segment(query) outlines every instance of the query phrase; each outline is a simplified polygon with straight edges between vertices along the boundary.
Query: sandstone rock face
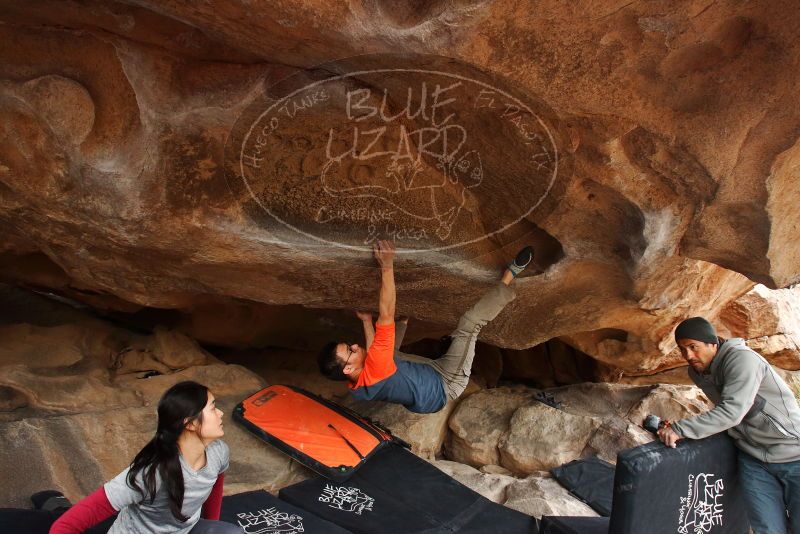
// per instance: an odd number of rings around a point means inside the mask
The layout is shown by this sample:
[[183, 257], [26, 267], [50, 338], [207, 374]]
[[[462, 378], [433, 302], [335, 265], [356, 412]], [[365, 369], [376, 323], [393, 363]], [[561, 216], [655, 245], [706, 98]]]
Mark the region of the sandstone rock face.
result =
[[120, 351], [131, 336], [125, 332], [98, 323], [42, 327], [23, 323], [0, 326], [0, 387], [5, 393], [5, 409], [0, 414], [1, 420], [20, 419], [29, 415], [90, 412], [99, 409], [110, 409], [142, 404], [134, 391], [114, 387], [109, 369], [113, 355]]
[[729, 332], [731, 337], [743, 337], [749, 346], [761, 354], [777, 367], [790, 370], [800, 369], [800, 286], [777, 290], [771, 290], [759, 284], [751, 291], [729, 304], [720, 315], [721, 326]]
[[479, 493], [488, 499], [499, 504], [504, 504], [506, 500], [506, 490], [508, 486], [514, 483], [517, 479], [509, 474], [503, 474], [485, 473], [465, 464], [444, 460], [431, 462], [439, 469], [468, 487]]
[[[15, 484], [7, 484], [0, 492], [0, 501], [4, 506], [28, 508], [30, 504], [28, 497], [33, 493], [44, 489], [59, 488], [74, 502], [87, 495], [128, 466], [136, 453], [153, 435], [156, 420], [153, 407], [112, 409], [93, 413], [69, 415], [47, 418], [32, 418], [0, 425], [0, 468], [6, 480], [14, 480]], [[269, 447], [233, 423], [227, 423], [225, 441], [237, 453], [232, 455], [230, 469], [226, 475], [226, 494], [262, 488], [272, 491], [309, 477], [311, 473], [281, 453]], [[228, 413], [239, 399], [237, 394], [236, 398], [220, 397], [221, 409]], [[222, 384], [206, 382], [213, 388]]]
[[500, 465], [500, 451], [498, 447], [501, 437], [507, 433], [512, 416], [521, 406], [530, 402], [533, 393], [524, 389], [498, 388], [480, 391], [462, 400], [458, 405], [449, 421], [450, 432], [447, 444], [447, 453], [448, 457], [459, 462], [478, 467], [485, 465]]
[[213, 362], [214, 358], [200, 347], [195, 340], [189, 338], [178, 332], [170, 331], [162, 328], [158, 328], [154, 331], [153, 342], [153, 351], [157, 359], [171, 369], [181, 369], [189, 367], [208, 364]]
[[0, 506], [29, 508], [28, 496], [34, 492], [52, 488], [61, 489], [73, 502], [88, 494], [127, 466], [141, 447], [153, 436], [156, 423], [156, 405], [165, 390], [179, 381], [194, 380], [208, 386], [218, 399], [218, 405], [225, 414], [225, 440], [234, 452], [226, 482], [226, 493], [262, 488], [272, 491], [310, 476], [308, 471], [254, 437], [228, 418], [235, 404], [264, 386], [264, 381], [254, 373], [238, 365], [225, 365], [199, 347], [196, 342], [178, 333], [161, 329], [151, 336], [134, 333], [74, 311], [50, 310], [45, 305], [28, 300], [16, 310], [22, 318], [48, 324], [67, 316], [74, 322], [46, 326], [24, 323], [0, 325], [0, 469], [4, 480], [15, 480], [0, 490]]
[[560, 409], [555, 409], [533, 399], [536, 390], [524, 388], [501, 388], [480, 391], [461, 401], [449, 420], [450, 430], [444, 453], [451, 460], [477, 467], [496, 464], [518, 475], [528, 475], [551, 468], [581, 457], [596, 455], [609, 462], [616, 462], [617, 452], [649, 442], [656, 438], [641, 427], [646, 414], [654, 414], [663, 418], [675, 420], [695, 415], [710, 408], [710, 404], [697, 387], [669, 385], [653, 386], [628, 386], [612, 384], [579, 384], [546, 390], [560, 405]]
[[553, 478], [538, 476], [531, 476], [509, 485], [506, 489], [506, 498], [505, 505], [521, 512], [540, 518], [545, 515], [554, 516], [591, 516], [595, 517], [599, 515], [590, 507], [574, 497]]
[[781, 368], [791, 370], [796, 370], [800, 369], [800, 333], [792, 334], [781, 334], [757, 338], [748, 340], [747, 344], [754, 350], [767, 358], [770, 363]]
[[500, 451], [501, 464], [516, 473], [527, 473], [554, 468], [579, 456], [594, 432], [600, 424], [598, 420], [589, 417], [570, 415], [538, 403], [519, 408], [512, 417], [509, 425], [511, 430], [501, 438], [498, 447]]
[[503, 357], [502, 364], [502, 377], [510, 381], [534, 384], [538, 387], [548, 388], [560, 385], [584, 382], [617, 381], [621, 379], [623, 373], [616, 367], [600, 362], [558, 339], [553, 339], [529, 349], [518, 350], [510, 349], [501, 349]]
[[[28, 471], [78, 497], [120, 468], [145, 437], [144, 430], [122, 445], [123, 426], [145, 427], [154, 402], [170, 381], [193, 376], [210, 382], [228, 405], [265, 382], [245, 369], [222, 365], [192, 340], [236, 348], [289, 347], [311, 353], [332, 337], [361, 339], [350, 309], [374, 309], [379, 280], [368, 250], [376, 238], [393, 238], [397, 244], [398, 312], [413, 317], [408, 341], [442, 336], [497, 278], [503, 266], [524, 243], [536, 246], [536, 265], [514, 283], [519, 297], [480, 333], [483, 341], [511, 351], [504, 358], [509, 370], [549, 387], [586, 376], [574, 356], [561, 349], [542, 358], [542, 344], [555, 338], [596, 360], [590, 379], [650, 381], [656, 372], [680, 382], [684, 370], [671, 333], [679, 320], [699, 314], [739, 334], [781, 368], [800, 369], [798, 325], [781, 298], [758, 289], [734, 303], [758, 282], [777, 289], [799, 283], [800, 111], [797, 104], [800, 13], [790, 1], [745, 4], [682, 0], [668, 4], [599, 2], [582, 11], [554, 1], [528, 9], [508, 0], [489, 2], [232, 2], [11, 0], [0, 11], [0, 280], [85, 304], [97, 312], [134, 321], [170, 316], [153, 336], [138, 334], [86, 317], [45, 321], [21, 305], [0, 325], [0, 410], [3, 470], [20, 479]], [[612, 459], [617, 450], [649, 439], [637, 425], [648, 410], [680, 417], [696, 413], [704, 402], [681, 388], [581, 386], [552, 391], [564, 408], [558, 411], [530, 400], [531, 391], [478, 392], [446, 414], [415, 419], [396, 407], [370, 407], [428, 458], [440, 452], [471, 465], [498, 464], [520, 475], [588, 453]], [[232, 479], [233, 487], [278, 486], [303, 475], [281, 458], [247, 457]], [[554, 510], [525, 496], [554, 491], [548, 478], [507, 485], [505, 502], [538, 514]], [[266, 376], [324, 390], [332, 398], [347, 393], [301, 369], [263, 366]], [[488, 351], [482, 382], [494, 386], [501, 378], [497, 351]], [[119, 446], [120, 456], [108, 457], [98, 435]], [[262, 455], [260, 445], [233, 435], [238, 446]], [[37, 466], [18, 462], [26, 442]], [[61, 448], [81, 461], [66, 466]]]
[[[191, 7], [183, 2], [64, 2], [38, 0], [6, 2], [2, 13], [0, 87], [0, 275], [15, 282], [37, 285], [97, 306], [115, 309], [170, 308], [189, 316], [204, 305], [230, 320], [223, 310], [244, 307], [258, 327], [237, 333], [231, 324], [212, 334], [235, 347], [257, 339], [266, 346], [279, 318], [259, 311], [262, 305], [333, 309], [374, 308], [377, 278], [366, 251], [371, 239], [393, 236], [403, 252], [397, 266], [401, 313], [449, 329], [523, 243], [534, 242], [541, 274], [517, 281], [519, 299], [481, 334], [494, 345], [523, 350], [559, 336], [593, 358], [636, 376], [676, 366], [670, 330], [690, 314], [714, 317], [727, 302], [748, 290], [754, 280], [782, 288], [799, 281], [796, 201], [799, 113], [795, 104], [798, 13], [789, 2], [752, 5], [677, 2], [665, 11], [656, 5], [601, 3], [579, 12], [551, 2], [521, 13], [512, 2], [407, 4], [385, 3], [265, 5], [219, 1]], [[388, 70], [404, 75], [372, 76]]]
[[687, 385], [693, 386], [694, 384], [688, 374], [688, 370], [686, 366], [682, 366], [650, 375], [645, 375], [630, 377], [623, 377], [620, 382], [632, 385], [651, 385], [664, 384]]
[[713, 404], [708, 400], [699, 388], [670, 385], [662, 385], [653, 389], [634, 406], [626, 415], [629, 421], [641, 425], [647, 415], [652, 414], [657, 414], [663, 419], [676, 420], [697, 415], [712, 408]]
[[729, 332], [731, 337], [740, 337], [746, 339], [750, 339], [779, 334], [795, 334], [800, 328], [800, 286], [787, 289], [771, 290], [761, 285], [757, 285], [750, 291], [728, 305], [720, 314], [720, 320], [722, 324]]
[[448, 419], [456, 403], [450, 401], [441, 411], [431, 414], [418, 414], [408, 411], [405, 407], [396, 404], [377, 402], [353, 402], [347, 403], [357, 412], [383, 425], [394, 434], [411, 445], [412, 452], [426, 459], [433, 459], [441, 449], [445, 439], [447, 431]]
[[[227, 414], [245, 396], [264, 385], [255, 375], [237, 366], [211, 365], [142, 380], [133, 379], [121, 381], [117, 388], [136, 394], [131, 402], [135, 407], [121, 407], [112, 404], [81, 408], [90, 413], [77, 413], [46, 418], [32, 417], [0, 425], [0, 472], [17, 482], [4, 488], [0, 496], [3, 506], [29, 507], [28, 496], [34, 492], [49, 488], [60, 488], [73, 502], [88, 494], [127, 466], [138, 451], [153, 435], [156, 423], [155, 408], [157, 401], [169, 386], [181, 380], [195, 380], [205, 384], [217, 395], [219, 407]], [[234, 451], [225, 491], [231, 493], [261, 488], [272, 491], [310, 476], [309, 472], [284, 455], [268, 446], [228, 419], [225, 426], [225, 440]], [[65, 391], [58, 390], [54, 394], [65, 395]]]
[[[147, 373], [175, 376], [175, 371], [188, 368], [201, 375], [206, 368], [224, 369], [220, 362], [199, 347], [196, 342], [176, 332], [158, 330], [151, 338], [110, 326], [100, 321], [84, 319], [82, 323], [45, 327], [23, 323], [0, 326], [0, 391], [4, 391], [0, 419], [19, 419], [32, 415], [78, 413], [142, 405], [144, 392], [153, 384], [162, 382], [160, 376], [149, 380], [138, 380]], [[224, 372], [237, 383], [251, 389], [258, 384], [251, 373], [240, 367], [232, 366]]]

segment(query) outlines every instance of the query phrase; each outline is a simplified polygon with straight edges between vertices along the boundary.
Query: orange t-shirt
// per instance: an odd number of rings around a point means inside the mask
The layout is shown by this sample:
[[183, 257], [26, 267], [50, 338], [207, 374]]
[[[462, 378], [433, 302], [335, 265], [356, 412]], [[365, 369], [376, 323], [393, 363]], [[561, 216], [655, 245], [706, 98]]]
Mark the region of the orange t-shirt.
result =
[[397, 369], [394, 358], [395, 326], [394, 322], [389, 324], [375, 324], [375, 336], [372, 344], [368, 349], [364, 366], [356, 382], [348, 382], [349, 389], [355, 389], [360, 387], [372, 385], [393, 375]]

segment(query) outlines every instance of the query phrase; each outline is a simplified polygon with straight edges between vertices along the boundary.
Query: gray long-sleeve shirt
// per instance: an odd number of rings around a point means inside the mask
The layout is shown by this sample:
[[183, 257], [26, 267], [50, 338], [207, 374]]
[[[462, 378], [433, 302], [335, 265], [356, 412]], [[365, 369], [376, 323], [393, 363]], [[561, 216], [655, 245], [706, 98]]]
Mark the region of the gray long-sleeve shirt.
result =
[[747, 346], [742, 339], [737, 338], [724, 341], [706, 371], [701, 374], [690, 368], [689, 375], [715, 405], [713, 409], [700, 415], [678, 421], [671, 426], [683, 438], [699, 439], [727, 430], [739, 449], [764, 462], [779, 463], [800, 460], [800, 409], [791, 390], [766, 360]]

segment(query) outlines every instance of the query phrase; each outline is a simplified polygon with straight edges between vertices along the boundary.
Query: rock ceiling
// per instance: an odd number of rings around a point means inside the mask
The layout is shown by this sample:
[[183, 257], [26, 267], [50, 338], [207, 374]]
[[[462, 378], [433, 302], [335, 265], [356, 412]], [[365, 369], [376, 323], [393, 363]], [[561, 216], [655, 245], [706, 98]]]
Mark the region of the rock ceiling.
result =
[[[223, 323], [231, 308], [299, 305], [308, 309], [374, 308], [378, 281], [367, 249], [375, 238], [394, 238], [400, 248], [397, 270], [400, 311], [428, 324], [451, 327], [523, 243], [535, 243], [539, 271], [517, 281], [519, 297], [485, 332], [487, 342], [522, 349], [558, 336], [598, 359], [635, 374], [675, 364], [671, 331], [677, 321], [692, 314], [713, 317], [756, 282], [783, 288], [800, 281], [800, 176], [800, 107], [797, 103], [800, 14], [793, 2], [684, 1], [671, 3], [599, 1], [579, 6], [557, 2], [471, 1], [401, 2], [388, 0], [323, 2], [38, 1], [5, 1], [0, 13], [0, 275], [5, 280], [55, 292], [97, 307], [131, 311], [144, 307], [215, 310]], [[263, 313], [273, 323], [281, 314]]]

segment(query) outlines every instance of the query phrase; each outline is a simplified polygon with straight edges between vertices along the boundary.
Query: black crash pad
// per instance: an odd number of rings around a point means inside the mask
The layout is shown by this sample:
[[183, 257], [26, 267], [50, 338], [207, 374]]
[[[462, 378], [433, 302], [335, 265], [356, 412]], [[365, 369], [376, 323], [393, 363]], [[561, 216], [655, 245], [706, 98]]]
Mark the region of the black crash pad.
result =
[[[65, 510], [50, 511], [27, 509], [18, 509], [4, 508], [0, 510], [0, 533], [5, 534], [48, 534], [52, 525]], [[116, 518], [116, 514], [99, 524], [85, 531], [85, 534], [105, 534], [110, 528]]]
[[307, 480], [280, 490], [280, 498], [347, 529], [356, 534], [408, 534], [419, 533], [522, 534], [539, 532], [534, 518], [494, 503], [458, 482], [432, 465], [404, 449], [393, 445], [378, 452], [347, 481], [339, 483], [321, 478]]
[[737, 474], [737, 450], [728, 435], [722, 433], [700, 440], [681, 440], [675, 449], [667, 447], [658, 441], [619, 452], [615, 474], [613, 508], [610, 524], [610, 533], [617, 534], [700, 532], [707, 534], [747, 534], [749, 527]]
[[609, 517], [566, 517], [544, 516], [540, 524], [540, 534], [608, 534], [609, 528]]
[[604, 461], [596, 457], [592, 457], [573, 461], [551, 470], [556, 480], [576, 497], [591, 507], [601, 515], [607, 517], [611, 515], [614, 484], [614, 478], [615, 468], [613, 464]]
[[47, 534], [53, 522], [60, 516], [60, 512], [56, 512], [36, 510], [4, 508], [0, 510], [0, 532], [12, 534]]
[[221, 520], [240, 526], [245, 534], [350, 534], [346, 530], [277, 498], [262, 490], [257, 490], [223, 498]]
[[672, 534], [676, 533], [731, 534], [747, 534], [749, 528], [737, 476], [737, 450], [727, 434], [718, 434], [702, 440], [680, 440], [676, 449], [668, 448], [658, 441], [619, 452], [615, 473], [612, 511], [607, 529], [603, 531], [601, 521], [578, 517], [545, 517], [542, 521], [542, 531], [557, 534], [597, 534], [604, 532], [611, 534]]

